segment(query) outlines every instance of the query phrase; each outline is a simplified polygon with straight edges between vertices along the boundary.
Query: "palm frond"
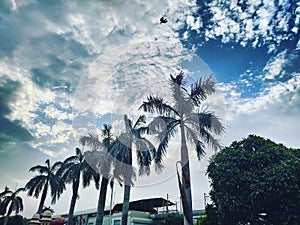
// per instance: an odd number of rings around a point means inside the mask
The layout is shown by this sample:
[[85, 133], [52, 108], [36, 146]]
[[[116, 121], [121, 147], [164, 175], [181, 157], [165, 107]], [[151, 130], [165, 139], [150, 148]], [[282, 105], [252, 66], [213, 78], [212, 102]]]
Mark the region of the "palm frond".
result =
[[33, 172], [37, 171], [41, 174], [50, 172], [49, 171], [49, 168], [45, 166], [37, 165], [38, 166], [34, 166], [29, 169], [29, 172]]
[[184, 75], [182, 71], [181, 70], [180, 74], [175, 77], [171, 76], [170, 84], [171, 88], [171, 93], [175, 103], [176, 104], [172, 107], [179, 113], [177, 114], [181, 115], [188, 111], [189, 112], [193, 109], [193, 105], [189, 103], [189, 99], [187, 91], [185, 87], [186, 83], [186, 80], [184, 79]]
[[139, 175], [141, 176], [145, 174], [148, 176], [150, 175], [150, 167], [152, 159], [155, 158], [156, 154], [156, 151], [154, 146], [151, 142], [144, 138], [140, 138], [134, 141], [135, 144], [137, 152], [137, 160], [139, 167]]
[[80, 144], [84, 146], [88, 146], [92, 148], [92, 150], [96, 150], [100, 148], [102, 145], [97, 134], [90, 133], [86, 136], [81, 136], [79, 139]]
[[6, 186], [5, 185], [5, 190], [4, 191], [0, 193], [0, 199], [9, 194], [14, 193]]
[[82, 161], [82, 168], [81, 172], [82, 176], [82, 180], [83, 186], [84, 188], [90, 185], [91, 180], [95, 180], [94, 181], [96, 188], [96, 189], [100, 189], [99, 188], [100, 175], [94, 170], [91, 167], [85, 160], [83, 163]]
[[141, 126], [141, 125], [146, 123], [146, 116], [144, 115], [143, 115], [139, 116], [139, 117], [136, 121], [133, 127], [133, 129], [136, 129]]
[[202, 101], [206, 100], [208, 95], [215, 93], [216, 91], [215, 87], [216, 83], [216, 82], [213, 76], [211, 74], [210, 76], [206, 78], [202, 78], [198, 79], [195, 83], [191, 84], [191, 89], [190, 96], [193, 101], [194, 101], [195, 105], [199, 106], [200, 105]]
[[16, 195], [20, 193], [21, 192], [25, 191], [27, 190], [23, 187], [19, 188], [14, 192], [15, 194]]
[[51, 204], [55, 204], [57, 200], [58, 200], [65, 189], [65, 184], [64, 180], [59, 177], [58, 176], [53, 174], [50, 178], [49, 180], [49, 184], [51, 189], [51, 195], [52, 199], [51, 200]]
[[51, 168], [51, 173], [55, 173], [63, 164], [64, 163], [60, 161], [56, 161], [58, 162], [55, 162]]
[[81, 148], [76, 148], [75, 151], [76, 151], [76, 155], [79, 159], [79, 161], [82, 161], [83, 159], [83, 155], [81, 150], [79, 149]]
[[105, 124], [104, 123], [103, 128], [101, 131], [101, 136], [104, 137], [111, 137], [112, 135], [111, 131], [112, 129], [112, 125], [110, 124]]
[[109, 148], [111, 144], [111, 143], [113, 140], [113, 135], [111, 129], [112, 131], [112, 125], [106, 124], [103, 125], [104, 127], [101, 131], [102, 134], [101, 135], [103, 139], [102, 140], [102, 144], [107, 148]]
[[144, 134], [149, 134], [149, 127], [145, 126], [146, 127], [140, 127], [134, 130], [136, 131], [134, 133], [138, 135], [134, 135], [137, 137], [140, 136]]
[[219, 141], [213, 137], [213, 136], [210, 132], [203, 128], [202, 127], [199, 131], [200, 138], [206, 143], [211, 146], [214, 150], [214, 151], [218, 151], [221, 147]]
[[[156, 152], [155, 161], [154, 159], [155, 164], [158, 164], [158, 167], [162, 167], [159, 165], [162, 164], [162, 159], [166, 152], [168, 145], [170, 139], [177, 133], [177, 129], [176, 128], [180, 123], [180, 121], [170, 117], [156, 117], [157, 119], [158, 120], [161, 120], [165, 122], [163, 129], [160, 131], [157, 130], [157, 128], [155, 132], [152, 133], [156, 134], [156, 137], [159, 141], [159, 145]], [[154, 124], [157, 123], [156, 119], [154, 119], [149, 125], [153, 122]], [[159, 126], [161, 122], [158, 121]]]
[[29, 196], [33, 196], [37, 199], [42, 189], [47, 181], [48, 177], [44, 175], [39, 175], [34, 177], [25, 185], [25, 189], [28, 190], [28, 194]]
[[187, 83], [186, 82], [184, 78], [184, 73], [183, 71], [179, 71], [181, 72], [175, 77], [171, 74], [170, 73], [171, 82], [174, 83], [179, 86], [183, 86]]
[[112, 158], [117, 160], [128, 165], [132, 165], [131, 156], [131, 146], [132, 138], [126, 133], [124, 133], [120, 135], [112, 145], [113, 146], [109, 149], [109, 153], [112, 157]]
[[150, 95], [147, 99], [147, 101], [144, 101], [142, 105], [139, 108], [140, 111], [141, 109], [145, 112], [154, 113], [158, 113], [159, 115], [170, 116], [179, 116], [178, 112], [173, 108], [165, 102], [163, 98], [157, 97]]
[[16, 213], [17, 215], [21, 210], [22, 212], [24, 208], [23, 204], [23, 201], [21, 197], [20, 196], [16, 196], [15, 201], [13, 205], [13, 209]]
[[128, 133], [130, 133], [130, 132], [132, 129], [132, 121], [130, 120], [126, 114], [125, 113], [124, 118], [125, 128]]
[[45, 163], [49, 169], [50, 167], [50, 159], [47, 159], [45, 162]]
[[221, 121], [213, 112], [203, 111], [204, 112], [197, 113], [193, 113], [189, 115], [185, 118], [185, 123], [192, 125], [194, 128], [194, 129], [198, 130], [202, 128], [206, 129], [213, 133], [217, 135], [220, 135], [225, 132], [225, 128], [222, 122]]
[[73, 156], [71, 156], [64, 160], [63, 164], [74, 163], [80, 162], [79, 161], [79, 159], [77, 155]]
[[198, 160], [200, 160], [205, 154], [205, 149], [204, 151], [205, 146], [201, 140], [200, 141], [197, 135], [193, 130], [186, 126], [185, 127], [186, 133], [187, 138], [191, 144], [192, 143], [195, 147], [195, 148], [197, 155]]

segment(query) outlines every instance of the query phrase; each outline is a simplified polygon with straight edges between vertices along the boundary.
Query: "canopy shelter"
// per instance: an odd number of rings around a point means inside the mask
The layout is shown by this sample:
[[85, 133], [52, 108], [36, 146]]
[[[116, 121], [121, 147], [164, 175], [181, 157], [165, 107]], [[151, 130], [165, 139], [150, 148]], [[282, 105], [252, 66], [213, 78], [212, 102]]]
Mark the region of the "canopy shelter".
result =
[[[131, 201], [129, 204], [129, 210], [140, 211], [144, 212], [148, 212], [152, 214], [155, 214], [159, 211], [156, 209], [164, 207], [173, 206], [176, 204], [172, 202], [163, 198], [159, 197], [160, 198], [141, 199], [142, 200]], [[122, 212], [123, 203], [119, 203], [115, 205], [112, 210], [112, 213]]]

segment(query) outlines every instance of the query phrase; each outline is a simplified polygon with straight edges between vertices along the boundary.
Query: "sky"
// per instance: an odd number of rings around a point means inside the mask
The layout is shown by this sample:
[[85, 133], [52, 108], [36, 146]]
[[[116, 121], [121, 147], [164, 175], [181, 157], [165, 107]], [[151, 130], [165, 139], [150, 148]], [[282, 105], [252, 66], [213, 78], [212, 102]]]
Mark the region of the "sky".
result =
[[[204, 104], [210, 110], [215, 111], [226, 127], [225, 134], [218, 138], [223, 146], [227, 146], [233, 141], [242, 139], [251, 134], [256, 134], [293, 148], [300, 148], [300, 40], [300, 1], [282, 0], [263, 0], [259, 1], [235, 0], [203, 0], [154, 0], [150, 1], [134, 0], [101, 0], [79, 1], [61, 0], [53, 1], [31, 0], [2, 0], [0, 4], [0, 156], [0, 191], [7, 186], [13, 190], [24, 185], [36, 174], [28, 171], [34, 165], [44, 165], [46, 158], [52, 162], [62, 161], [75, 153], [75, 148], [80, 146], [78, 139], [89, 132], [99, 132], [105, 122], [112, 124], [115, 136], [120, 133], [123, 125], [122, 117], [125, 113], [133, 120], [143, 113], [137, 109], [150, 93], [168, 99], [168, 76], [183, 71], [190, 83], [201, 77], [215, 76], [218, 92]], [[173, 138], [164, 161], [165, 169], [160, 175], [153, 170], [150, 177], [138, 177], [131, 195], [132, 200], [143, 198], [170, 196], [170, 200], [179, 204], [179, 193], [175, 173], [175, 163], [178, 159], [180, 138]], [[193, 207], [199, 209], [204, 207], [204, 193], [209, 193], [209, 181], [205, 174], [208, 161], [214, 151], [208, 148], [206, 156], [199, 162], [190, 148], [192, 179]], [[92, 185], [88, 188], [80, 190], [80, 197], [77, 202], [76, 210], [96, 208], [98, 193]], [[57, 214], [67, 212], [71, 196], [71, 187], [67, 185], [67, 190], [54, 206], [47, 197], [46, 206], [51, 206]], [[24, 207], [23, 216], [31, 217], [37, 209], [39, 201], [23, 193]], [[113, 203], [122, 202], [122, 188], [116, 185]], [[160, 24], [161, 16], [168, 18], [168, 23]], [[148, 122], [154, 115], [148, 115]]]

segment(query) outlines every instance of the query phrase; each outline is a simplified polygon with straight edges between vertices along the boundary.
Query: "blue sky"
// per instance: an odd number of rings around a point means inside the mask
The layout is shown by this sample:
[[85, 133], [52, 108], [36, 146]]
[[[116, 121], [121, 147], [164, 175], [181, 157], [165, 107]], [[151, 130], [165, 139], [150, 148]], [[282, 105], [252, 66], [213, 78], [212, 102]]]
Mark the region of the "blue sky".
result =
[[[113, 123], [116, 135], [122, 127], [121, 115], [126, 113], [134, 119], [142, 113], [136, 109], [149, 93], [167, 97], [167, 80], [170, 74], [175, 74], [182, 70], [188, 75], [191, 82], [200, 76], [213, 74], [218, 82], [218, 93], [209, 100], [208, 104], [223, 120], [226, 126], [226, 134], [220, 138], [222, 145], [227, 145], [252, 133], [264, 136], [289, 147], [299, 148], [300, 104], [300, 30], [300, 4], [296, 1], [279, 0], [246, 1], [231, 1], [161, 0], [145, 1], [129, 0], [121, 2], [116, 0], [71, 1], [5, 0], [0, 3], [0, 124], [0, 191], [7, 185], [13, 189], [24, 185], [34, 175], [27, 172], [31, 166], [44, 163], [48, 157], [53, 162], [64, 159], [74, 153], [78, 143], [78, 136], [86, 134], [90, 130], [98, 131], [103, 123]], [[132, 199], [170, 195], [179, 196], [174, 171], [174, 163], [178, 158], [178, 141], [174, 140], [170, 145], [170, 149], [165, 161], [166, 168], [163, 174], [157, 175], [153, 172], [149, 178], [139, 178], [132, 194]], [[203, 193], [209, 191], [209, 183], [204, 173], [207, 160], [213, 152], [209, 149], [207, 155], [199, 164], [192, 155], [192, 177], [194, 204], [195, 208], [203, 208]], [[96, 207], [96, 192], [92, 187], [82, 191], [76, 210]], [[52, 206], [57, 213], [67, 211], [71, 191], [67, 191], [56, 205]], [[38, 201], [27, 197], [24, 193], [25, 207], [24, 215], [31, 216], [37, 208]], [[122, 188], [116, 188], [115, 202], [122, 202]], [[169, 22], [165, 24], [158, 24], [161, 16], [167, 17]], [[173, 201], [179, 201], [174, 197]]]

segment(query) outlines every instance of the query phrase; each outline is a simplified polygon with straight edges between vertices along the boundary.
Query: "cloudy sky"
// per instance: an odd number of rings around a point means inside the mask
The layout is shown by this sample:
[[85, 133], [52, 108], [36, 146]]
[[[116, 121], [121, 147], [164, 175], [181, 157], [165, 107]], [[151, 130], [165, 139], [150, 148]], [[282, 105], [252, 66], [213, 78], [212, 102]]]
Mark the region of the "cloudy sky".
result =
[[[36, 0], [5, 0], [0, 2], [0, 124], [0, 191], [7, 185], [12, 189], [23, 186], [34, 174], [27, 172], [32, 165], [43, 164], [48, 157], [52, 162], [61, 161], [73, 154], [78, 145], [78, 137], [90, 131], [97, 132], [104, 123], [112, 123], [117, 136], [122, 126], [121, 116], [126, 112], [133, 121], [141, 112], [136, 109], [150, 93], [167, 98], [169, 74], [176, 74], [183, 69], [190, 83], [202, 76], [214, 75], [218, 83], [218, 92], [208, 103], [210, 109], [216, 111], [226, 126], [226, 133], [220, 139], [223, 146], [252, 134], [257, 134], [294, 148], [300, 148], [300, 40], [300, 3], [296, 1], [280, 0], [249, 1], [245, 0], [206, 1], [186, 0], [153, 0], [149, 1], [135, 0], [48, 1]], [[174, 173], [175, 165], [178, 155], [178, 138], [170, 144], [169, 154], [165, 158], [166, 170], [158, 176], [153, 172], [151, 177], [138, 179], [132, 194], [132, 199], [165, 196], [169, 193], [172, 201], [179, 201], [179, 194]], [[209, 191], [209, 183], [205, 175], [205, 167], [212, 151], [208, 149], [207, 156], [199, 164], [191, 151], [192, 165], [193, 203], [196, 208], [203, 208], [203, 195]], [[96, 207], [97, 193], [92, 186], [86, 190], [81, 190], [81, 196], [77, 203], [76, 210]], [[70, 199], [70, 191], [66, 191], [56, 205], [51, 206], [58, 213], [67, 212]], [[38, 201], [23, 194], [25, 205], [24, 215], [29, 217], [37, 210]], [[122, 202], [122, 189], [117, 186], [114, 202]], [[163, 24], [158, 23], [162, 15], [168, 18], [168, 23]], [[51, 205], [48, 198], [46, 205]]]

